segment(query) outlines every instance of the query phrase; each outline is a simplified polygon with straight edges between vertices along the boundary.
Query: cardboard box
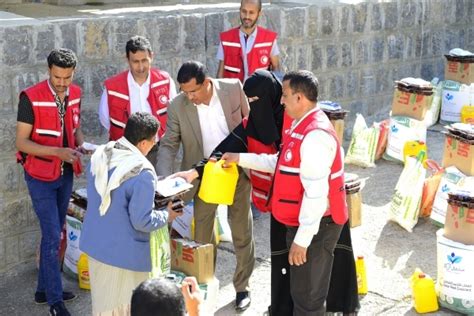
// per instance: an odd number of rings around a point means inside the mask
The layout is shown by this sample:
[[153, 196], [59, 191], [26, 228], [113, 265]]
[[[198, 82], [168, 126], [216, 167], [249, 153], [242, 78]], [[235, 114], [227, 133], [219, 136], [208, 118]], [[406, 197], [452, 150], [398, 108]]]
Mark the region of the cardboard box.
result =
[[179, 238], [171, 239], [171, 266], [172, 270], [180, 271], [190, 276], [195, 276], [199, 284], [200, 283], [206, 283], [211, 281], [214, 277], [214, 252], [212, 244], [201, 244], [194, 241]]
[[348, 194], [346, 196], [346, 200], [348, 208], [349, 220], [350, 228], [353, 228], [361, 225], [361, 215], [362, 201], [361, 192], [359, 191], [354, 193]]
[[462, 83], [468, 84], [474, 83], [474, 63], [463, 63], [455, 61], [447, 61], [445, 68], [445, 80], [451, 80], [456, 81]]
[[344, 119], [337, 119], [335, 120], [330, 120], [336, 132], [338, 139], [342, 145], [343, 142], [344, 128]]
[[392, 116], [404, 116], [416, 119], [417, 120], [423, 120], [426, 113], [431, 106], [433, 98], [433, 95], [426, 95], [407, 92], [401, 91], [396, 88], [394, 94], [392, 105]]
[[474, 176], [474, 144], [470, 144], [461, 140], [450, 135], [446, 135], [443, 157], [442, 164], [443, 167], [454, 166], [467, 176]]
[[448, 207], [444, 229], [444, 236], [452, 241], [459, 242], [466, 245], [474, 245], [474, 205], [471, 207], [461, 206], [456, 203], [449, 202]]

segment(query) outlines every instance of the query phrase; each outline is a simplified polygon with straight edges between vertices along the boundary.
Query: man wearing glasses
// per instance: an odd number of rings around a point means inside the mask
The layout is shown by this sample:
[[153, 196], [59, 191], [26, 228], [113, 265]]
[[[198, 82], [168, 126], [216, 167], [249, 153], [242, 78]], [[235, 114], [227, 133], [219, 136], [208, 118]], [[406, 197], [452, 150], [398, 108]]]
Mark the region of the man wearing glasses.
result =
[[[168, 175], [174, 172], [173, 166], [180, 144], [183, 148], [183, 157], [180, 170], [189, 170], [204, 157], [208, 158], [216, 146], [234, 130], [249, 113], [249, 106], [248, 101], [243, 91], [241, 82], [237, 79], [212, 79], [208, 76], [204, 65], [196, 61], [190, 61], [183, 64], [179, 70], [177, 79], [180, 86], [181, 92], [169, 105], [166, 133], [162, 139], [158, 153], [157, 175]], [[249, 280], [255, 263], [252, 219], [249, 209], [250, 182], [246, 174], [239, 167], [239, 177], [233, 204], [228, 209], [233, 242], [236, 254], [237, 265], [235, 271], [233, 281], [236, 292], [236, 311], [245, 310], [250, 305], [249, 286]], [[186, 196], [187, 200], [194, 198], [195, 241], [216, 244], [213, 228], [217, 205], [205, 203], [198, 196], [199, 180], [195, 180], [193, 190]]]
[[[99, 107], [99, 118], [101, 123], [109, 132], [109, 140], [116, 140], [123, 136], [125, 126], [129, 116], [133, 113], [138, 112], [144, 112], [152, 114], [159, 121], [160, 125], [157, 135], [157, 141], [164, 135], [167, 116], [167, 106], [170, 100], [176, 96], [176, 88], [174, 82], [170, 77], [168, 73], [162, 70], [151, 67], [154, 55], [149, 40], [141, 36], [133, 36], [126, 44], [126, 58], [130, 69], [106, 80], [104, 84], [105, 87], [101, 99]], [[147, 157], [153, 165], [156, 165], [157, 146], [154, 146]]]

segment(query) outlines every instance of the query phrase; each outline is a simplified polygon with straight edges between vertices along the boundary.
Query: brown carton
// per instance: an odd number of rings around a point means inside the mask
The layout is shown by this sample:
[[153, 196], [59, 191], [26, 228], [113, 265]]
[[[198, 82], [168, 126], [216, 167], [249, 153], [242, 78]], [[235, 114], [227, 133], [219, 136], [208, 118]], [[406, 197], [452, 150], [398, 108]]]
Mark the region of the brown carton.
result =
[[350, 228], [353, 228], [361, 225], [361, 214], [362, 200], [360, 191], [358, 191], [354, 193], [350, 193], [346, 195], [347, 207], [348, 205], [349, 220]]
[[474, 144], [470, 144], [466, 142], [459, 138], [456, 138], [451, 135], [446, 135], [443, 157], [442, 164], [443, 167], [454, 166], [466, 175], [469, 176], [474, 176]]
[[171, 239], [171, 266], [172, 270], [180, 271], [190, 276], [195, 276], [199, 284], [200, 283], [206, 283], [212, 281], [214, 277], [214, 253], [212, 244], [202, 244], [181, 238]]
[[392, 103], [392, 116], [404, 116], [416, 119], [417, 120], [423, 120], [427, 111], [431, 106], [433, 98], [433, 95], [427, 95], [410, 92], [401, 91], [396, 87]]
[[469, 85], [474, 82], [474, 63], [470, 63], [466, 62], [463, 63], [458, 61], [447, 61], [445, 69], [445, 79], [454, 81], [462, 83]]
[[466, 245], [474, 245], [474, 204], [471, 204], [471, 206], [463, 206], [454, 202], [449, 202], [447, 211], [445, 224], [444, 229], [444, 236], [452, 241], [459, 242]]
[[331, 119], [330, 121], [334, 127], [338, 139], [341, 144], [343, 143], [344, 125], [344, 119]]

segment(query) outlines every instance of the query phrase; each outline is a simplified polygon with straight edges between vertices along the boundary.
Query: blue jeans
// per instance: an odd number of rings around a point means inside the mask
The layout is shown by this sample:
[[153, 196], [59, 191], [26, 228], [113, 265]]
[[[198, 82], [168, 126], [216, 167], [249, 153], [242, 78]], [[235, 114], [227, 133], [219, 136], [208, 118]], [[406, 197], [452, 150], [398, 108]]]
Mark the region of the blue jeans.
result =
[[34, 210], [39, 220], [42, 236], [40, 250], [40, 265], [38, 277], [37, 291], [46, 293], [46, 297], [49, 305], [62, 301], [62, 284], [60, 266], [58, 255], [61, 231], [64, 224], [67, 209], [70, 197], [72, 191], [73, 177], [72, 171], [65, 169], [63, 175], [54, 181], [48, 182], [35, 179], [25, 172], [25, 178], [32, 202]]

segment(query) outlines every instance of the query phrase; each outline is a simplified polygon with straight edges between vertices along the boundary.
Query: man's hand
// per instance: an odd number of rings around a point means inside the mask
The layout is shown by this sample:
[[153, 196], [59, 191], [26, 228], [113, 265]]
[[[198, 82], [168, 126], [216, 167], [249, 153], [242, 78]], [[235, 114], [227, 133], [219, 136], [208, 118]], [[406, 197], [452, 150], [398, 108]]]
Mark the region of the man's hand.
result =
[[289, 261], [290, 265], [294, 265], [298, 266], [302, 265], [307, 262], [306, 261], [306, 256], [307, 248], [303, 247], [300, 246], [293, 242], [290, 248], [289, 253]]
[[180, 177], [184, 179], [189, 183], [190, 183], [194, 180], [199, 176], [198, 172], [194, 169], [192, 169], [185, 171], [181, 171], [173, 174], [167, 177], [168, 178], [172, 179], [173, 178]]
[[240, 156], [240, 154], [238, 153], [224, 153], [224, 154], [221, 159], [221, 160], [225, 160], [224, 161], [223, 167], [229, 167], [231, 163], [236, 163], [238, 164]]
[[195, 277], [186, 277], [183, 281], [181, 286], [181, 290], [184, 297], [187, 311], [190, 316], [195, 316], [199, 315], [199, 305], [203, 302], [202, 294], [198, 286], [197, 281]]
[[82, 154], [80, 152], [67, 147], [62, 147], [64, 148], [57, 148], [56, 151], [56, 156], [60, 159], [65, 162], [74, 163], [78, 158], [82, 156]]
[[[183, 214], [182, 210], [184, 209], [180, 208], [173, 207], [173, 203], [174, 202], [170, 201], [167, 206], [168, 216], [168, 223], [169, 223], [173, 222], [175, 218], [182, 215]], [[183, 205], [184, 207], [184, 204]]]

